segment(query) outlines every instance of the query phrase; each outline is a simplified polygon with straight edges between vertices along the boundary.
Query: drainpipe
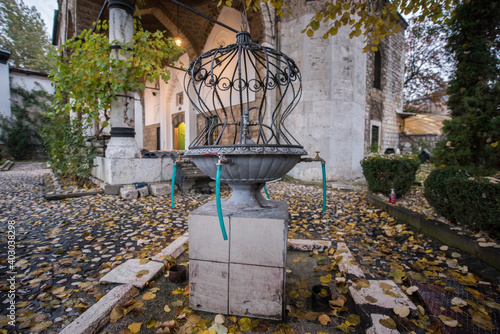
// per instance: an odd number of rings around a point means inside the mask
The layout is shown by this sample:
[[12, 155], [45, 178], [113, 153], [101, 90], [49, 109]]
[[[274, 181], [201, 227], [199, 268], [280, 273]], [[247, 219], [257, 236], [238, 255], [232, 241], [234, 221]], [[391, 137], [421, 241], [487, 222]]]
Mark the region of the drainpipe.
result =
[[[106, 150], [106, 158], [117, 158], [121, 159], [130, 158], [140, 158], [140, 152], [135, 139], [134, 118], [135, 107], [134, 92], [116, 92], [117, 100], [112, 100], [110, 113], [111, 137]], [[132, 42], [134, 32], [133, 23], [133, 15], [135, 7], [135, 0], [109, 0], [109, 40], [114, 43], [111, 47], [111, 52], [110, 57], [118, 59], [126, 59], [131, 58], [127, 51], [121, 54], [121, 46]]]

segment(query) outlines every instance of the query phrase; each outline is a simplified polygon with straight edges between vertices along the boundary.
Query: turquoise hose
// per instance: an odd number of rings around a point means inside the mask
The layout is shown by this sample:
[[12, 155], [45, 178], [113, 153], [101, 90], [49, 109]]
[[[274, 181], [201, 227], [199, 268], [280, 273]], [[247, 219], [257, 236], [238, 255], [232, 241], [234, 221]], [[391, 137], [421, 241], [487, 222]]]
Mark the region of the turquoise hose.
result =
[[321, 211], [325, 212], [326, 210], [326, 199], [327, 195], [326, 180], [326, 169], [325, 165], [326, 165], [323, 161], [322, 163], [322, 167], [323, 185], [323, 210]]
[[264, 185], [264, 187], [265, 193], [268, 199], [270, 199], [270, 197], [268, 193], [266, 185]]
[[177, 166], [174, 162], [173, 171], [171, 185], [171, 207], [174, 208], [175, 208], [174, 194], [175, 186], [175, 178]]
[[224, 240], [228, 240], [223, 218], [221, 204], [220, 189], [221, 169], [222, 165], [217, 165], [216, 182], [216, 198], [217, 212], [219, 220], [220, 226]]

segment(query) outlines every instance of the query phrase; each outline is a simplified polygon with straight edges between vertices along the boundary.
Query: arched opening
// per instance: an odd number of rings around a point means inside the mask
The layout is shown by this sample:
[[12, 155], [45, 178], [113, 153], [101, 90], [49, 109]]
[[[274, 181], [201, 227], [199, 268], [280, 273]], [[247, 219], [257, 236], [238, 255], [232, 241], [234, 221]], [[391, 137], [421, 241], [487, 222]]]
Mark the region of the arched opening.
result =
[[185, 123], [181, 122], [174, 127], [174, 150], [185, 150]]

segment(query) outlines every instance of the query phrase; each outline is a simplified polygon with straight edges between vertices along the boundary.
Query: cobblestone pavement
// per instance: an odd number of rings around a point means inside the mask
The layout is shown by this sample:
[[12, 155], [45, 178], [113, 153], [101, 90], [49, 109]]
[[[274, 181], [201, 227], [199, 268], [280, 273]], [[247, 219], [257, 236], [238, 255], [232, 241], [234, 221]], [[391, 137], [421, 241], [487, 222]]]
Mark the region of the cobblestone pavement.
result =
[[[215, 197], [191, 191], [176, 195], [176, 208], [171, 210], [169, 196], [124, 201], [118, 196], [102, 195], [74, 198], [57, 201], [45, 201], [42, 196], [43, 188], [42, 183], [43, 175], [49, 171], [40, 163], [17, 163], [9, 172], [0, 172], [0, 301], [1, 305], [0, 328], [15, 332], [7, 325], [9, 282], [9, 263], [7, 259], [7, 230], [9, 222], [15, 221], [16, 245], [16, 333], [56, 333], [98, 300], [109, 289], [98, 285], [99, 278], [129, 258], [148, 258], [156, 254], [174, 239], [187, 231], [187, 219], [189, 212]], [[268, 191], [273, 199], [287, 200], [290, 207], [289, 238], [319, 239], [346, 242], [369, 279], [393, 279], [400, 283], [404, 277], [422, 282], [431, 281], [440, 286], [448, 279], [468, 283], [479, 290], [481, 278], [468, 272], [468, 257], [406, 227], [367, 202], [363, 192], [328, 190], [328, 204], [326, 212], [322, 212], [322, 192], [320, 188], [285, 182], [268, 183]], [[498, 301], [498, 282], [493, 282], [486, 292], [480, 290], [480, 295], [467, 295], [477, 303], [482, 299]]]

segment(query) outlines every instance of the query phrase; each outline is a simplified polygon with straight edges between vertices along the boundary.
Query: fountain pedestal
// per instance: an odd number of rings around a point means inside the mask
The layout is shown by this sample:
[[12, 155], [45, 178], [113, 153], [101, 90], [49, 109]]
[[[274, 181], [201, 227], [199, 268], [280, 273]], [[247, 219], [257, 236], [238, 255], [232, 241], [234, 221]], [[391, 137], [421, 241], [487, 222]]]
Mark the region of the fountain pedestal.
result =
[[270, 208], [231, 209], [226, 200], [222, 200], [222, 209], [228, 240], [224, 241], [221, 233], [215, 201], [210, 202], [193, 211], [189, 216], [189, 253], [190, 307], [195, 310], [234, 315], [280, 320], [284, 318], [287, 235], [288, 206], [285, 201], [269, 201], [276, 207]]

